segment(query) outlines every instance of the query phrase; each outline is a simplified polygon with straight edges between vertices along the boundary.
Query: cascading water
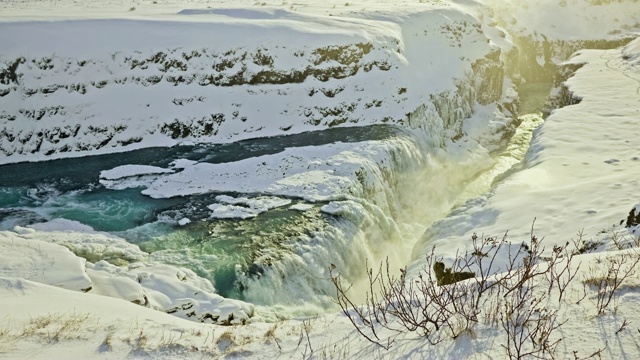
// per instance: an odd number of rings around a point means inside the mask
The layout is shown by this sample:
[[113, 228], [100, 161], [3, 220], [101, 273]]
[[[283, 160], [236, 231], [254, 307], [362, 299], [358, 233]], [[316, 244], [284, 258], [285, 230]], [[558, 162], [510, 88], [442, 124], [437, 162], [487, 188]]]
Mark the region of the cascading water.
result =
[[[506, 149], [500, 139], [501, 131], [509, 137], [511, 129], [495, 129], [495, 143], [471, 138], [464, 133], [477, 105], [492, 108], [498, 102], [514, 100], [502, 98], [504, 69], [500, 50], [493, 50], [470, 65], [469, 72], [448, 91], [424, 96], [402, 125], [362, 126], [243, 141], [230, 144], [183, 146], [139, 150], [123, 154], [94, 156], [77, 159], [0, 166], [0, 230], [62, 217], [86, 224], [99, 231], [107, 231], [139, 246], [154, 261], [187, 267], [213, 282], [221, 295], [245, 300], [264, 307], [259, 313], [265, 319], [323, 312], [335, 308], [333, 286], [329, 280], [329, 267], [333, 265], [358, 290], [367, 262], [372, 265], [389, 258], [392, 267], [399, 268], [411, 261], [412, 248], [423, 232], [434, 222], [444, 217], [457, 205], [489, 190], [494, 179], [519, 161], [526, 150], [531, 129], [540, 121], [539, 117], [522, 117], [520, 127]], [[101, 178], [101, 173], [129, 164], [154, 166], [162, 171]], [[418, 40], [411, 38], [410, 50], [419, 48]], [[487, 147], [505, 150], [489, 154]], [[400, 88], [398, 96], [408, 89]]]
[[533, 131], [544, 122], [544, 117], [542, 111], [544, 105], [552, 88], [552, 83], [533, 83], [520, 85], [518, 89], [521, 101], [520, 108], [521, 114], [518, 119], [520, 124], [506, 146], [501, 150], [493, 155], [494, 165], [488, 170], [476, 178], [465, 188], [464, 195], [461, 196], [460, 200], [465, 201], [483, 194], [490, 190], [494, 186], [495, 182], [500, 180], [517, 170], [520, 163], [524, 158], [533, 134]]
[[[456, 205], [489, 189], [494, 178], [518, 161], [528, 146], [528, 134], [541, 118], [533, 116], [529, 122], [526, 116], [507, 149], [492, 158], [485, 152], [475, 152], [477, 143], [454, 143], [441, 137], [461, 125], [443, 123], [438, 133], [404, 129], [393, 126], [379, 126], [340, 129], [215, 146], [191, 146], [133, 151], [125, 156], [119, 154], [43, 163], [4, 165], [2, 175], [2, 229], [60, 217], [78, 221], [101, 231], [108, 231], [140, 246], [154, 261], [187, 267], [213, 282], [222, 296], [246, 300], [260, 306], [259, 314], [265, 319], [314, 314], [335, 309], [333, 286], [328, 279], [328, 269], [331, 264], [359, 290], [366, 263], [374, 264], [388, 257], [394, 269], [409, 263], [412, 247], [425, 229], [432, 223], [443, 217]], [[340, 178], [349, 183], [348, 192], [313, 201], [305, 198], [304, 191], [291, 196], [271, 190], [260, 193], [223, 192], [232, 199], [274, 197], [287, 200], [281, 205], [246, 219], [212, 218], [211, 204], [220, 203], [219, 192], [189, 194], [185, 196], [152, 198], [141, 194], [143, 188], [154, 181], [162, 182], [163, 175], [140, 176], [134, 186], [106, 187], [98, 182], [100, 171], [126, 164], [144, 164], [168, 168], [174, 160], [185, 159], [206, 164], [234, 163], [271, 156], [293, 163], [296, 155], [288, 157], [286, 147], [309, 152], [309, 145], [322, 146], [351, 143], [325, 162], [336, 162], [336, 169], [355, 164], [355, 173]], [[450, 103], [460, 107], [460, 101], [453, 96]], [[303, 166], [313, 166], [317, 160], [308, 160]], [[42, 164], [48, 169], [46, 178], [42, 174]], [[190, 223], [179, 225], [180, 220], [189, 218]], [[435, 144], [447, 144], [445, 150]], [[449, 106], [442, 100], [439, 107]]]

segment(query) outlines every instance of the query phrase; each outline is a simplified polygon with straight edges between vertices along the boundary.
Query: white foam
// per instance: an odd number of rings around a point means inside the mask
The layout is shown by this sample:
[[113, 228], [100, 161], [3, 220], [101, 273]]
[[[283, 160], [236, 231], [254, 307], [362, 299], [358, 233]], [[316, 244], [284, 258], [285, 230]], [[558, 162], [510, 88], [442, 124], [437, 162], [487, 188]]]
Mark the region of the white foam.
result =
[[293, 210], [302, 211], [307, 211], [313, 208], [315, 206], [311, 204], [298, 203], [289, 207], [289, 209]]

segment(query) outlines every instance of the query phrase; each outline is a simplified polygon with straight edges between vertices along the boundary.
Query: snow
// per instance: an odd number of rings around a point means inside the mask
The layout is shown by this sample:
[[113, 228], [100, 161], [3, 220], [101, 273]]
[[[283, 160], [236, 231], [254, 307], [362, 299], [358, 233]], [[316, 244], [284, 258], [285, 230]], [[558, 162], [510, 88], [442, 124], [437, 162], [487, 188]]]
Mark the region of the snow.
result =
[[91, 289], [91, 281], [84, 271], [85, 259], [76, 256], [66, 248], [35, 240], [28, 240], [16, 241], [15, 238], [5, 233], [0, 233], [0, 248], [3, 260], [0, 269], [0, 276], [5, 277], [21, 278], [76, 291], [87, 291]]
[[207, 206], [212, 212], [211, 217], [220, 219], [225, 218], [239, 218], [243, 219], [255, 217], [260, 214], [272, 209], [288, 205], [291, 203], [291, 199], [285, 199], [274, 197], [266, 197], [262, 196], [250, 199], [245, 197], [236, 198], [225, 195], [216, 196], [216, 200], [221, 203], [218, 203]]
[[633, 33], [638, 31], [640, 16], [640, 7], [635, 1], [601, 1], [599, 6], [596, 1], [592, 1], [595, 5], [590, 6], [586, 0], [538, 0], [525, 3], [514, 0], [484, 0], [483, 2], [495, 11], [495, 19], [514, 36], [532, 35], [553, 40], [596, 40], [617, 38], [625, 34]]
[[[0, 33], [3, 50], [0, 60], [7, 68], [17, 63], [16, 80], [0, 84], [0, 119], [5, 127], [0, 139], [0, 163], [7, 163], [116, 152], [144, 147], [167, 146], [192, 142], [224, 142], [289, 133], [297, 133], [337, 126], [369, 125], [382, 122], [403, 123], [408, 113], [429, 102], [431, 94], [455, 92], [458, 84], [470, 71], [472, 63], [496, 48], [489, 40], [495, 35], [481, 31], [483, 25], [463, 8], [439, 2], [401, 6], [380, 2], [361, 14], [342, 4], [334, 12], [328, 4], [308, 11], [294, 11], [281, 4], [276, 8], [226, 3], [219, 9], [198, 9], [157, 15], [151, 6], [115, 15], [98, 3], [78, 20], [75, 11], [68, 11], [66, 16], [55, 16], [64, 5], [54, 5], [47, 22], [23, 9], [29, 4], [4, 4]], [[41, 12], [53, 4], [42, 4]], [[275, 39], [288, 39], [285, 45]]]
[[97, 232], [76, 222], [61, 219], [57, 219], [47, 223], [37, 224], [30, 228], [17, 227], [12, 231], [0, 231], [0, 247], [3, 259], [0, 269], [0, 276], [4, 278], [20, 278], [58, 287], [116, 298], [195, 321], [223, 324], [240, 324], [248, 322], [254, 314], [254, 306], [237, 300], [226, 299], [216, 294], [212, 284], [189, 269], [159, 264], [135, 245], [113, 235]]
[[[398, 334], [379, 328], [380, 337], [398, 336], [388, 352], [363, 340], [342, 313], [270, 323], [252, 322], [254, 305], [218, 296], [212, 283], [187, 269], [166, 265], [115, 235], [96, 232], [82, 224], [60, 219], [0, 233], [0, 353], [11, 358], [64, 358], [70, 355], [85, 358], [191, 358], [195, 357], [270, 358], [505, 358], [506, 336], [496, 323], [480, 322], [467, 334], [432, 345], [413, 332]], [[616, 294], [613, 309], [597, 314], [597, 291], [583, 283], [607, 275], [606, 265], [638, 257], [637, 249], [617, 250], [614, 238], [622, 235], [633, 244], [633, 230], [618, 226], [637, 202], [640, 153], [635, 145], [640, 104], [640, 40], [635, 40], [621, 50], [583, 50], [566, 63], [584, 65], [565, 84], [579, 103], [555, 110], [537, 131], [521, 168], [498, 182], [490, 192], [472, 198], [429, 229], [415, 249], [408, 275], [415, 276], [431, 248], [448, 263], [469, 247], [472, 233], [501, 237], [507, 230], [514, 249], [528, 239], [535, 218], [534, 232], [543, 239], [547, 249], [578, 239], [577, 232], [590, 241], [603, 242], [596, 253], [576, 256], [572, 268], [577, 274], [563, 301], [550, 301], [544, 305], [565, 321], [554, 339], [561, 338], [557, 358], [586, 357], [602, 349], [602, 358], [638, 358], [636, 342], [639, 272], [633, 272]], [[127, 1], [107, 3], [85, 1], [74, 11], [71, 3], [3, 2], [0, 31], [4, 60], [26, 51], [33, 57], [56, 55], [58, 59], [96, 57], [103, 63], [92, 70], [108, 76], [110, 52], [163, 47], [198, 48], [204, 39], [236, 48], [254, 46], [294, 32], [295, 48], [307, 50], [321, 45], [372, 42], [376, 47], [369, 60], [386, 59], [392, 64], [391, 76], [376, 71], [348, 80], [333, 79], [332, 84], [345, 87], [336, 101], [363, 96], [365, 101], [384, 99], [384, 108], [354, 114], [375, 124], [384, 112], [394, 116], [414, 111], [428, 95], [451, 89], [469, 67], [470, 59], [482, 57], [490, 46], [507, 46], [499, 28], [488, 28], [491, 18], [482, 23], [483, 36], [471, 36], [454, 49], [437, 33], [421, 46], [418, 24], [442, 22], [486, 16], [485, 8], [473, 1], [413, 3], [358, 2], [299, 3], [266, 9], [248, 2], [218, 2], [215, 9], [182, 11], [185, 4], [139, 4], [134, 12]], [[195, 163], [182, 158], [168, 169], [128, 165], [102, 173], [103, 184], [117, 188], [145, 186], [143, 193], [156, 198], [215, 192], [242, 193], [239, 197], [219, 196], [210, 210], [237, 216], [255, 216], [256, 211], [289, 205], [293, 197], [317, 204], [323, 213], [351, 217], [354, 223], [372, 222], [381, 228], [394, 228], [387, 210], [394, 206], [380, 187], [381, 172], [399, 153], [406, 157], [403, 165], [426, 166], [454, 184], [458, 177], [468, 180], [492, 166], [485, 148], [460, 141], [426, 155], [420, 148], [421, 134], [416, 132], [387, 141], [309, 146], [224, 164]], [[567, 6], [548, 0], [527, 2], [503, 1], [495, 7], [497, 23], [515, 36], [537, 32], [552, 39], [598, 39], [637, 32], [639, 6], [629, 1], [589, 7], [581, 0], [566, 0]], [[54, 104], [62, 100], [88, 118], [117, 125], [127, 121], [135, 135], [145, 134], [145, 140], [133, 146], [172, 145], [165, 135], [149, 134], [144, 122], [155, 117], [141, 106], [153, 103], [153, 112], [171, 114], [166, 105], [176, 91], [197, 99], [201, 92], [166, 86], [146, 93], [142, 102], [131, 96], [133, 89], [91, 89], [89, 99], [66, 99], [76, 95], [38, 96], [25, 100], [13, 94], [1, 100], [3, 112]], [[288, 96], [262, 95], [247, 102], [247, 124], [223, 126], [215, 139], [229, 141], [256, 135], [273, 135], [292, 125], [297, 132], [315, 127], [300, 124], [299, 115], [285, 115], [309, 88], [323, 85], [314, 79], [285, 88]], [[488, 122], [496, 108], [478, 106], [476, 116], [464, 123], [465, 135], [478, 139], [498, 134], [498, 122]], [[190, 117], [214, 103], [228, 104], [250, 96], [243, 92], [217, 90]], [[549, 290], [548, 279], [535, 279], [536, 295], [554, 300], [559, 293]], [[4, 157], [1, 162], [46, 159], [44, 154]], [[467, 170], [448, 169], [437, 160], [460, 159]], [[407, 86], [407, 99], [390, 100], [389, 90]], [[443, 180], [433, 175], [425, 181], [437, 197]], [[425, 141], [440, 144], [447, 129], [438, 129]], [[300, 269], [308, 270], [312, 265], [305, 253], [299, 260]], [[46, 85], [44, 72], [24, 79]], [[223, 328], [198, 321], [249, 325]], [[295, 204], [288, 208], [309, 211], [317, 205]], [[113, 147], [86, 151], [82, 155], [116, 151]], [[48, 120], [70, 126], [62, 116]], [[286, 59], [293, 68], [302, 62], [290, 57]], [[100, 117], [104, 114], [118, 119], [111, 122]], [[57, 149], [52, 141], [41, 149]], [[331, 97], [317, 103], [335, 104]], [[399, 234], [399, 228], [380, 233]], [[372, 234], [359, 233], [359, 241]], [[371, 204], [360, 200], [372, 196]]]
[[101, 172], [100, 175], [101, 179], [110, 180], [115, 180], [130, 177], [146, 175], [162, 174], [167, 173], [173, 173], [173, 171], [169, 169], [160, 168], [152, 166], [144, 165], [124, 165], [113, 169]]

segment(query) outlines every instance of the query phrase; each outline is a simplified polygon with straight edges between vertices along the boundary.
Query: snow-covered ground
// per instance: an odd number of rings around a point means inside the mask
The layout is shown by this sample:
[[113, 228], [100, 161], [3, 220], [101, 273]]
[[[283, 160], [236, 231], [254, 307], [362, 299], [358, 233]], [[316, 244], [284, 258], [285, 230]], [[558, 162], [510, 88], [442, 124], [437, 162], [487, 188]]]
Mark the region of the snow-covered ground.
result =
[[[500, 237], [509, 230], [508, 241], [528, 243], [532, 222], [547, 249], [569, 243], [569, 248], [601, 244], [596, 253], [575, 256], [570, 270], [577, 274], [563, 297], [544, 275], [529, 283], [546, 311], [554, 311], [559, 325], [549, 340], [558, 341], [555, 358], [636, 358], [640, 276], [636, 268], [616, 291], [611, 305], [599, 313], [597, 281], [611, 277], [616, 264], [633, 265], [639, 255], [633, 250], [618, 250], [620, 241], [634, 243], [636, 227], [621, 226], [637, 199], [640, 151], [636, 144], [640, 102], [640, 39], [615, 50], [582, 50], [566, 64], [585, 64], [564, 84], [579, 103], [555, 110], [537, 131], [524, 162], [483, 196], [463, 186], [493, 164], [488, 150], [510, 124], [495, 102], [512, 99], [509, 80], [488, 105], [463, 103], [467, 94], [479, 90], [468, 77], [473, 63], [498, 48], [507, 52], [511, 35], [529, 35], [546, 40], [592, 40], [633, 34], [638, 28], [640, 5], [630, 0], [590, 6], [581, 1], [485, 1], [492, 9], [470, 0], [460, 1], [386, 1], [272, 3], [231, 1], [178, 3], [152, 2], [1, 2], [0, 37], [5, 71], [21, 55], [29, 58], [18, 66], [30, 69], [17, 78], [5, 72], [1, 81], [2, 163], [67, 156], [61, 149], [82, 155], [118, 151], [123, 147], [170, 145], [183, 141], [223, 141], [340, 126], [341, 113], [322, 114], [319, 108], [344, 110], [344, 102], [355, 101], [346, 121], [365, 126], [385, 119], [410, 129], [392, 140], [309, 146], [223, 164], [194, 163], [183, 158], [168, 168], [126, 165], [100, 173], [102, 185], [116, 189], [143, 186], [143, 194], [157, 198], [226, 191], [247, 195], [216, 197], [210, 208], [212, 217], [248, 217], [301, 200], [290, 208], [309, 212], [318, 201], [323, 213], [343, 216], [401, 240], [425, 228], [398, 228], [392, 214], [424, 190], [441, 199], [442, 208], [404, 215], [419, 218], [433, 210], [434, 221], [465, 195], [474, 197], [428, 229], [414, 250], [408, 276], [417, 276], [431, 248], [448, 263], [470, 247], [472, 233]], [[481, 320], [455, 339], [445, 333], [436, 346], [414, 332], [397, 333], [378, 327], [380, 340], [395, 339], [389, 351], [363, 340], [343, 313], [262, 323], [254, 305], [218, 296], [212, 283], [185, 268], [167, 265], [121, 238], [60, 219], [0, 233], [0, 356], [11, 358], [298, 358], [451, 358], [506, 358], [509, 342], [495, 302], [480, 308]], [[373, 67], [324, 82], [315, 77], [296, 84], [238, 84], [228, 88], [183, 84], [185, 77], [200, 80], [206, 61], [193, 63], [181, 53], [204, 48], [204, 40], [251, 55], [269, 50], [269, 56], [243, 63], [242, 83], [266, 68], [280, 73], [315, 63], [319, 72], [350, 71], [353, 64]], [[149, 86], [135, 61], [148, 59], [159, 46], [170, 51], [158, 63], [176, 82]], [[426, 185], [407, 189], [401, 199], [393, 198], [407, 183], [396, 177], [403, 169], [429, 169]], [[348, 266], [362, 266], [365, 253], [356, 258], [347, 253], [345, 261], [332, 264], [343, 274]], [[168, 127], [158, 116], [193, 116], [191, 123]], [[218, 110], [223, 115], [198, 123], [200, 115], [225, 106], [238, 108]], [[324, 65], [318, 48], [343, 54]], [[327, 265], [303, 256], [313, 271]], [[32, 134], [57, 127], [39, 141]], [[505, 258], [499, 258], [493, 271], [504, 270]], [[88, 58], [89, 70], [72, 62]], [[210, 323], [250, 324], [224, 328]], [[319, 123], [304, 121], [318, 112]], [[398, 245], [396, 251], [406, 255], [412, 251]], [[572, 242], [581, 230], [584, 243]], [[202, 133], [184, 133], [192, 125]], [[87, 126], [86, 119], [105, 128]], [[367, 233], [357, 233], [365, 244]]]

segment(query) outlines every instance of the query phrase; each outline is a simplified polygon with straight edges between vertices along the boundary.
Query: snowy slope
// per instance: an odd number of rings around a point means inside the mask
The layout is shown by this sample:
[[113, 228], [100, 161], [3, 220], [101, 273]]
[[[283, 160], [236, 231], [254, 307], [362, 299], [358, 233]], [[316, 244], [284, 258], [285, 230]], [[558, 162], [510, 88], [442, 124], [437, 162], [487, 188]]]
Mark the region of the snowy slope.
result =
[[500, 236], [507, 231], [514, 241], [520, 242], [528, 237], [535, 219], [535, 233], [544, 235], [550, 248], [553, 244], [560, 245], [577, 238], [580, 231], [584, 241], [596, 241], [605, 234], [611, 235], [626, 217], [629, 211], [636, 204], [639, 152], [634, 143], [640, 106], [640, 70], [637, 59], [639, 39], [622, 48], [613, 50], [582, 50], [566, 64], [584, 64], [565, 84], [577, 103], [555, 110], [536, 132], [522, 169], [497, 185], [491, 194], [468, 203], [449, 217], [434, 226], [423, 236], [422, 245], [415, 248], [414, 257], [421, 257], [425, 249], [435, 245], [444, 256], [451, 258], [462, 248], [469, 248], [469, 239], [474, 232], [488, 236]]

